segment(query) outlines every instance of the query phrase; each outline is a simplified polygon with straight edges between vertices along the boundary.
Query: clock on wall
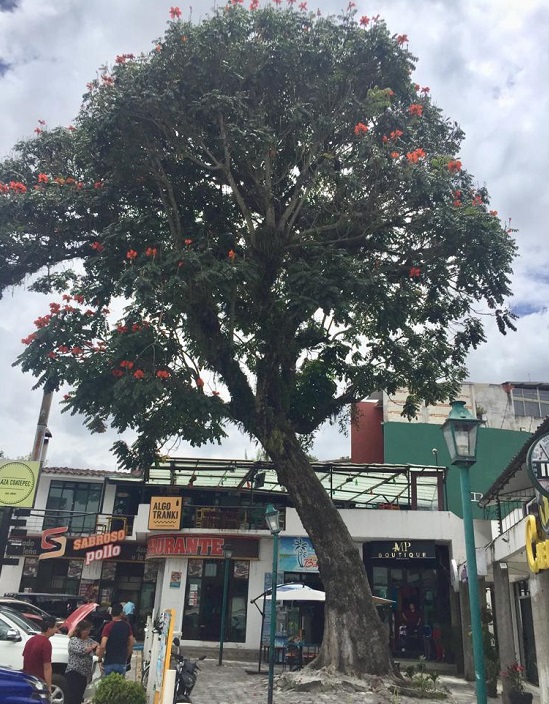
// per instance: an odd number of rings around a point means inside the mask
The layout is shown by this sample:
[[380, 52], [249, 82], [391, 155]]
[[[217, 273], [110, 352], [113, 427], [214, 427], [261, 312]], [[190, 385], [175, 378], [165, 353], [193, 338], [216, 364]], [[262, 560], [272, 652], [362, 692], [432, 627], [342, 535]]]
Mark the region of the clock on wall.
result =
[[527, 456], [527, 470], [535, 488], [538, 491], [545, 497], [549, 497], [549, 433], [546, 433], [535, 440], [529, 448]]

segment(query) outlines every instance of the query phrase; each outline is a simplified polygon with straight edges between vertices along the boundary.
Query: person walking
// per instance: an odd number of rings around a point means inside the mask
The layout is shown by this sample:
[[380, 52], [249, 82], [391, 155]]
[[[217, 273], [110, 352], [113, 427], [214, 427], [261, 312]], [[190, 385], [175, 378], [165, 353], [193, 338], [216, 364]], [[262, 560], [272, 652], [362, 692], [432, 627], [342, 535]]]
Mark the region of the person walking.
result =
[[22, 671], [28, 674], [41, 678], [46, 683], [51, 693], [52, 681], [52, 646], [50, 639], [58, 630], [54, 617], [46, 617], [42, 620], [41, 627], [41, 633], [32, 636], [26, 643], [23, 652], [23, 666]]
[[100, 644], [90, 638], [90, 634], [92, 626], [91, 622], [84, 620], [77, 624], [71, 633], [68, 648], [69, 656], [65, 676], [67, 683], [68, 693], [66, 704], [82, 704], [86, 687], [91, 679], [93, 664], [93, 652]]
[[136, 608], [134, 603], [130, 599], [124, 603], [123, 608], [123, 612], [133, 629], [135, 621], [135, 610]]
[[97, 655], [100, 663], [103, 657], [103, 675], [106, 676], [114, 672], [118, 673], [125, 676], [128, 662], [133, 651], [134, 639], [130, 624], [125, 620], [122, 607], [120, 603], [112, 604], [111, 611], [112, 620], [104, 626], [101, 639], [101, 643], [97, 651]]

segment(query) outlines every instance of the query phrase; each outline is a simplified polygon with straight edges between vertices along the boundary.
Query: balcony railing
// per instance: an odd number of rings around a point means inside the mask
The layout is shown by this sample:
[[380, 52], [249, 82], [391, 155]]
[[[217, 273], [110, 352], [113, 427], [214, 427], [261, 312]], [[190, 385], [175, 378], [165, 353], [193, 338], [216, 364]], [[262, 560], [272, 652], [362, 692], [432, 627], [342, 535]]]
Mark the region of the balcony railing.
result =
[[[267, 530], [265, 519], [265, 506], [230, 506], [184, 505], [181, 528], [233, 530]], [[282, 509], [279, 517], [283, 529], [285, 524], [285, 513]]]
[[132, 535], [134, 516], [128, 515], [119, 515], [88, 513], [68, 511], [28, 509], [14, 509], [9, 536], [16, 537], [39, 534], [46, 529], [67, 526], [69, 536], [85, 536], [100, 533], [106, 533], [114, 531], [124, 530], [127, 536]]

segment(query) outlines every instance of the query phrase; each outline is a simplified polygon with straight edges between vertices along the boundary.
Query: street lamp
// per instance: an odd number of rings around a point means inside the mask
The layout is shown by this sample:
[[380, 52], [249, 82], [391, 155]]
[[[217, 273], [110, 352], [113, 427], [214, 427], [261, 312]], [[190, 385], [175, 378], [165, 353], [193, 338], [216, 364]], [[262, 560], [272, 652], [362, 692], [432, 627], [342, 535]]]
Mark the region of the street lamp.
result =
[[474, 666], [477, 704], [487, 704], [486, 677], [485, 669], [480, 602], [473, 521], [471, 505], [471, 495], [469, 469], [476, 461], [476, 449], [478, 429], [481, 421], [473, 417], [466, 407], [464, 401], [452, 401], [451, 411], [442, 428], [451, 463], [459, 468], [462, 506], [466, 553]]
[[225, 544], [223, 548], [224, 566], [223, 592], [222, 599], [221, 621], [220, 630], [220, 638], [218, 664], [221, 667], [223, 658], [223, 652], [227, 606], [228, 589], [229, 581], [230, 562], [233, 554], [233, 550], [229, 544]]
[[268, 693], [267, 704], [272, 704], [273, 700], [275, 649], [276, 619], [276, 595], [278, 564], [278, 539], [280, 531], [279, 513], [272, 504], [268, 504], [265, 513], [265, 519], [268, 527], [273, 537], [273, 556], [271, 578], [271, 603], [270, 626], [269, 651]]

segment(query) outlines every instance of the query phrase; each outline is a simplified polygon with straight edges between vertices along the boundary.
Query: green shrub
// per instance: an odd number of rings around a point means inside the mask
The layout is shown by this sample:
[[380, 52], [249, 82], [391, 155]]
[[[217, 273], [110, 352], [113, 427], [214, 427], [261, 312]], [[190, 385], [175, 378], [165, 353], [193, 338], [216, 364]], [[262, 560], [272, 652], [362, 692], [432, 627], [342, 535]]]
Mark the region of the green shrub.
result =
[[146, 704], [146, 692], [139, 682], [127, 681], [121, 674], [113, 673], [102, 679], [97, 686], [96, 692], [93, 700], [94, 704]]

